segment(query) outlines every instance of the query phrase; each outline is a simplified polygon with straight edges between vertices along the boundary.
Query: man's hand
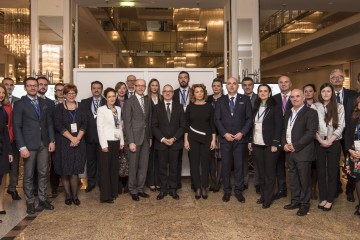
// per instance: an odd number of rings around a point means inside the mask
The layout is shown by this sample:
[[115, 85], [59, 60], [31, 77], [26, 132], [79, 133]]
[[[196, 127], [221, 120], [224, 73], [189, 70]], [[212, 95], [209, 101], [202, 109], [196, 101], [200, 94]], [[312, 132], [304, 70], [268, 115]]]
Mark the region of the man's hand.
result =
[[129, 150], [132, 152], [136, 152], [136, 144], [134, 143], [130, 143], [129, 146]]
[[50, 152], [54, 152], [55, 150], [55, 143], [51, 142], [52, 143], [49, 143], [48, 151]]
[[102, 152], [108, 152], [108, 150], [109, 152], [108, 147], [104, 147], [106, 148], [102, 148]]
[[9, 155], [9, 163], [12, 163], [13, 161], [13, 155]]
[[234, 139], [240, 141], [242, 139], [243, 135], [241, 132], [238, 132], [234, 137]]
[[235, 138], [235, 136], [229, 133], [226, 133], [224, 136], [227, 141], [233, 142]]
[[25, 149], [21, 150], [20, 153], [21, 157], [25, 159], [26, 158], [30, 157], [30, 153], [26, 147]]

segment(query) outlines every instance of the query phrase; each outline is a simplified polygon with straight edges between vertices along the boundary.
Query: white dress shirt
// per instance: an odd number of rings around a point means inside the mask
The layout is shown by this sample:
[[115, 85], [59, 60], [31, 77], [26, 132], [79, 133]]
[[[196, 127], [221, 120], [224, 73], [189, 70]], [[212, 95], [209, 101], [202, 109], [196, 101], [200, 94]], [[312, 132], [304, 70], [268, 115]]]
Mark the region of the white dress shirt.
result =
[[293, 127], [295, 123], [298, 116], [298, 113], [306, 106], [304, 105], [301, 107], [296, 111], [295, 112], [294, 108], [291, 109], [292, 113], [292, 116], [289, 118], [287, 127], [286, 132], [286, 140], [288, 144], [292, 144], [291, 134], [292, 130]]

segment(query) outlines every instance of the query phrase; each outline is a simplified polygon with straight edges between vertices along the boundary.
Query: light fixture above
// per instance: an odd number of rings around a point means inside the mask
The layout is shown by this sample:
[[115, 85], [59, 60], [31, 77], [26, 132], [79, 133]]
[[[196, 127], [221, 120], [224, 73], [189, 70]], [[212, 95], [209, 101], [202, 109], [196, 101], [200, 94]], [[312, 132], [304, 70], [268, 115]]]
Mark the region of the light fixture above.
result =
[[129, 1], [124, 1], [120, 2], [120, 7], [135, 7], [135, 2]]

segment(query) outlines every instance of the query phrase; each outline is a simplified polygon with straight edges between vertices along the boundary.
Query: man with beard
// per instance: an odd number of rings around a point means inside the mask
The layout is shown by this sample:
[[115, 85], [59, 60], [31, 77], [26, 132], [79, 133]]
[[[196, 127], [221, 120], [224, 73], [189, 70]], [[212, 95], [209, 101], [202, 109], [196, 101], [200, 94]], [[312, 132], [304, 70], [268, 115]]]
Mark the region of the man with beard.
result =
[[[190, 91], [189, 84], [190, 78], [189, 73], [185, 71], [181, 71], [178, 75], [178, 80], [180, 87], [174, 91], [173, 101], [181, 104], [184, 110], [185, 113], [186, 109], [186, 108], [189, 103], [189, 95]], [[182, 188], [181, 178], [182, 170], [182, 155], [183, 153], [182, 148], [179, 152], [178, 162], [177, 167], [177, 188], [180, 189]]]
[[135, 93], [135, 87], [136, 77], [134, 75], [130, 75], [128, 76], [127, 77], [126, 83], [127, 87], [127, 93], [126, 91], [127, 98], [128, 98], [132, 97]]

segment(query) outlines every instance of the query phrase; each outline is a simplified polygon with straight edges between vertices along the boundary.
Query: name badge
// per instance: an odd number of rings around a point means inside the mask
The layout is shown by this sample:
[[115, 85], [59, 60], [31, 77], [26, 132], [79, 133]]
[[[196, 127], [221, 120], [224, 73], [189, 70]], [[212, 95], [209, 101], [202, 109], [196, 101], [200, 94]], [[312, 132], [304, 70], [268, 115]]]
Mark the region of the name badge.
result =
[[354, 142], [354, 146], [356, 151], [360, 151], [360, 140], [355, 140]]
[[69, 126], [71, 126], [71, 133], [77, 133], [78, 129], [77, 131], [77, 123], [73, 123]]

